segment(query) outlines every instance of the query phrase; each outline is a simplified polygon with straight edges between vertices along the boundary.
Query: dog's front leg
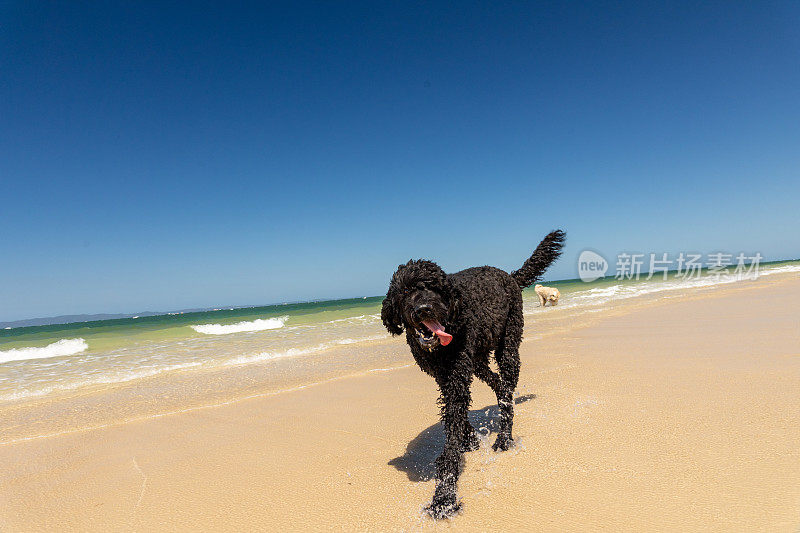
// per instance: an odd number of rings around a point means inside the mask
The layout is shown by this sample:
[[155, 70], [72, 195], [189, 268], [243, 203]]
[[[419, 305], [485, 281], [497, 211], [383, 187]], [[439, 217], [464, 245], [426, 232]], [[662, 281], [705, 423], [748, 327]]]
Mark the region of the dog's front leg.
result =
[[471, 402], [470, 387], [472, 378], [471, 357], [461, 356], [448, 372], [438, 380], [440, 386], [441, 396], [442, 421], [446, 432], [446, 440], [443, 452], [436, 460], [437, 479], [435, 492], [431, 504], [425, 509], [432, 517], [438, 519], [447, 518], [458, 512], [461, 506], [457, 496], [457, 481], [463, 467], [464, 437], [468, 422], [467, 416]]
[[544, 307], [546, 303], [546, 299], [541, 293], [540, 295], [537, 291], [537, 296], [539, 300], [540, 304], [540, 306]]

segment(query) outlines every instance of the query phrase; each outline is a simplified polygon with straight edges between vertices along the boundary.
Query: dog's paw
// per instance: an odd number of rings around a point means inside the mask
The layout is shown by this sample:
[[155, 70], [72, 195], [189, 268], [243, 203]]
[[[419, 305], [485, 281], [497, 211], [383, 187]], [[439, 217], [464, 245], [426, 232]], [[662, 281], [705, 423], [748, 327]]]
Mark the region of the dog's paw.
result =
[[473, 430], [465, 437], [462, 443], [462, 450], [465, 452], [469, 452], [477, 450], [480, 448], [480, 441], [477, 436], [474, 430]]
[[436, 520], [449, 519], [461, 511], [462, 507], [461, 503], [458, 501], [455, 495], [448, 495], [450, 496], [438, 497], [434, 497], [433, 501], [423, 509], [432, 518]]
[[495, 442], [491, 448], [495, 451], [506, 451], [510, 449], [514, 444], [514, 440], [508, 436], [504, 434], [499, 434]]

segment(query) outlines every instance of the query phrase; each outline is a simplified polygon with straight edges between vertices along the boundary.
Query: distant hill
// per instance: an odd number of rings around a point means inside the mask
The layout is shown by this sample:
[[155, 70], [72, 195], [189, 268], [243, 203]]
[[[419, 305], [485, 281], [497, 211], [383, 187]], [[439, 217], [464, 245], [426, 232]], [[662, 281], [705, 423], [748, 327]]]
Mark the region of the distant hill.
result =
[[36, 318], [7, 322], [0, 322], [0, 328], [9, 328], [38, 326], [94, 321], [127, 318], [131, 318], [135, 316], [151, 316], [165, 314], [160, 312], [144, 312], [135, 314], [94, 314], [72, 315], [64, 315], [49, 317]]
[[220, 308], [198, 308], [184, 309], [170, 312], [162, 311], [155, 312], [149, 311], [145, 311], [137, 313], [117, 314], [94, 314], [64, 315], [49, 317], [34, 318], [14, 321], [0, 322], [0, 329], [10, 328], [40, 326], [107, 320], [166, 315], [167, 314], [182, 314], [213, 311], [250, 308], [259, 306], [247, 305], [249, 306], [227, 306]]

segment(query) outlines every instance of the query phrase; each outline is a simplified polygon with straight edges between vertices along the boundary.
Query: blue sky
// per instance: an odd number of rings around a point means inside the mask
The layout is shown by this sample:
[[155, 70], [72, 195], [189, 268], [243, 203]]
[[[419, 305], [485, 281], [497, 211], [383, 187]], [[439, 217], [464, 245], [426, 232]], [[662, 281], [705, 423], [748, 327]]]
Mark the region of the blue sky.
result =
[[570, 234], [566, 255], [550, 272], [551, 279], [576, 277], [576, 256], [587, 246], [612, 257], [619, 251], [759, 251], [769, 259], [799, 257], [800, 136], [800, 5], [796, 3], [646, 2], [554, 5], [531, 3], [259, 3], [5, 2], [0, 8], [0, 321], [67, 313], [128, 312], [382, 294], [396, 265], [414, 256], [435, 259], [449, 271], [480, 264], [516, 269], [548, 230], [561, 226]]

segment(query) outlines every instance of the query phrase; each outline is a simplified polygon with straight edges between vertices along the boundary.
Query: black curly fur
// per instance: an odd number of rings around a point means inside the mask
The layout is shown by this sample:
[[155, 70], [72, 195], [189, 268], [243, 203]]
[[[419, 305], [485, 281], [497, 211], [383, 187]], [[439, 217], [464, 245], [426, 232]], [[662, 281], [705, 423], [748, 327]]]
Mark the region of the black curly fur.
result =
[[[519, 348], [524, 326], [521, 289], [537, 280], [560, 254], [566, 237], [564, 231], [556, 230], [547, 235], [520, 269], [511, 274], [499, 269], [487, 266], [470, 268], [453, 274], [446, 274], [436, 263], [425, 260], [414, 260], [399, 266], [393, 277], [382, 305], [381, 318], [388, 331], [394, 336], [405, 332], [413, 357], [422, 370], [435, 378], [440, 391], [441, 418], [446, 431], [446, 442], [443, 451], [436, 461], [437, 483], [432, 502], [426, 509], [436, 519], [450, 517], [460, 509], [457, 493], [457, 481], [463, 465], [463, 452], [478, 449], [478, 439], [467, 418], [471, 400], [470, 387], [474, 376], [488, 384], [496, 394], [500, 415], [499, 431], [493, 446], [494, 451], [505, 451], [512, 445], [513, 409], [513, 394], [518, 382], [520, 367]], [[422, 320], [437, 320], [454, 338], [448, 346], [421, 341], [420, 331], [426, 331]], [[489, 369], [490, 353], [497, 362], [499, 373]]]
[[566, 233], [560, 230], [555, 230], [550, 233], [543, 239], [529, 259], [525, 262], [521, 268], [510, 274], [521, 288], [526, 288], [538, 281], [547, 269], [559, 256], [565, 241]]

